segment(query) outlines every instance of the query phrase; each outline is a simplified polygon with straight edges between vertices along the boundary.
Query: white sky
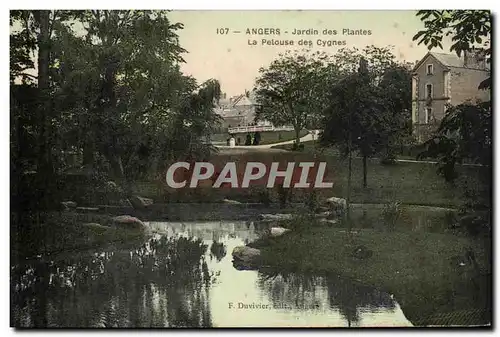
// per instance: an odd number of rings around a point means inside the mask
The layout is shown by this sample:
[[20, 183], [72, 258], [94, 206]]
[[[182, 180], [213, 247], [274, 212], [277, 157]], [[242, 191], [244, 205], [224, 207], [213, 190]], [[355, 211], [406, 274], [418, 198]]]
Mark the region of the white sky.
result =
[[[317, 46], [317, 40], [346, 40], [346, 47], [356, 47], [360, 49], [368, 45], [384, 46], [393, 45], [395, 54], [398, 59], [413, 62], [423, 57], [427, 53], [427, 48], [412, 41], [412, 37], [424, 26], [416, 16], [416, 11], [404, 11], [174, 11], [169, 14], [172, 21], [184, 23], [184, 30], [178, 32], [181, 46], [189, 52], [185, 57], [186, 63], [182, 67], [183, 71], [202, 81], [212, 78], [218, 79], [221, 83], [223, 91], [232, 96], [252, 89], [260, 67], [269, 65], [279, 54], [287, 49], [301, 49], [305, 47], [273, 46], [261, 45], [261, 38], [286, 40], [293, 39], [296, 44], [301, 37], [290, 35], [294, 29], [317, 29], [321, 35], [304, 36], [305, 39], [312, 40], [313, 46], [312, 50], [318, 50], [334, 54], [340, 47], [336, 46], [328, 47]], [[252, 36], [244, 34], [247, 28], [280, 28], [281, 36]], [[340, 36], [342, 29], [363, 30], [371, 30], [371, 36]], [[323, 29], [337, 30], [338, 36], [321, 36]], [[217, 34], [217, 28], [228, 28], [230, 32], [227, 36]], [[444, 51], [438, 50], [434, 51], [448, 52], [451, 44], [449, 40], [443, 42]], [[255, 46], [248, 45], [249, 40], [256, 39], [259, 44]], [[233, 29], [241, 32], [240, 34], [232, 33]], [[284, 34], [285, 29], [289, 34]]]

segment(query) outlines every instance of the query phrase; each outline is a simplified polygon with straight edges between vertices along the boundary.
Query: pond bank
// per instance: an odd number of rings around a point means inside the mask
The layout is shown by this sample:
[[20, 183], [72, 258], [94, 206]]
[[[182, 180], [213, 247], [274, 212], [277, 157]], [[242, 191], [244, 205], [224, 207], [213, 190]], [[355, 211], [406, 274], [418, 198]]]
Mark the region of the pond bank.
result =
[[[81, 226], [86, 223], [94, 223], [102, 225], [108, 223], [113, 216], [124, 215], [129, 215], [145, 221], [257, 221], [264, 214], [282, 214], [292, 216], [302, 215], [299, 220], [309, 222], [308, 208], [303, 203], [294, 203], [282, 208], [279, 204], [245, 203], [172, 203], [169, 204], [154, 204], [145, 209], [140, 210], [130, 207], [110, 206], [106, 205], [59, 212], [52, 212], [26, 218], [20, 235], [17, 234], [18, 229], [13, 228], [13, 238], [17, 237], [13, 242], [13, 249], [20, 251], [27, 251], [31, 255], [38, 255], [39, 251], [43, 252], [68, 249], [77, 249], [116, 242], [134, 241], [138, 234], [133, 232], [112, 229], [101, 231]], [[374, 209], [382, 208], [382, 205], [371, 205], [351, 204], [354, 211], [367, 208]], [[25, 242], [32, 242], [34, 237], [36, 244], [25, 244]], [[428, 210], [440, 210], [433, 207]], [[416, 206], [417, 210], [423, 207]]]
[[[491, 305], [489, 301], [491, 286], [489, 282], [491, 277], [490, 256], [484, 249], [486, 243], [472, 239], [445, 234], [418, 232], [383, 232], [366, 229], [354, 229], [350, 236], [344, 228], [310, 227], [306, 230], [287, 233], [281, 237], [258, 240], [248, 245], [261, 250], [263, 264], [281, 269], [314, 273], [335, 273], [358, 281], [364, 284], [380, 288], [393, 294], [410, 321], [416, 326], [439, 325], [466, 325], [487, 324], [491, 322]], [[371, 253], [364, 256], [356, 256], [355, 251], [360, 248]], [[468, 258], [472, 252], [473, 259]]]
[[[180, 221], [213, 220], [253, 220], [263, 213], [288, 213], [293, 214], [307, 209], [304, 203], [291, 203], [284, 207], [279, 204], [247, 203], [176, 203], [154, 204], [145, 209], [139, 210], [132, 207], [122, 206], [99, 205], [97, 210], [89, 212], [99, 214], [128, 214], [144, 220], [153, 221], [157, 220]], [[402, 204], [402, 206], [428, 210], [447, 211], [454, 212], [458, 210], [448, 207], [443, 207], [420, 205]], [[352, 209], [375, 208], [383, 208], [385, 204], [365, 204], [351, 203]]]

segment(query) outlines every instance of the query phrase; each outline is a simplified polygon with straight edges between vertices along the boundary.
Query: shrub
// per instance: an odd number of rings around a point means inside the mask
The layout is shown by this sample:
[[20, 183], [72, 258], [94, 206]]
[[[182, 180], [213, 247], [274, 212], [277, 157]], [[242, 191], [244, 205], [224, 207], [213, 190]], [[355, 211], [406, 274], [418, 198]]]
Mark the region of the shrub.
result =
[[318, 195], [316, 191], [314, 190], [312, 190], [312, 191], [306, 194], [306, 197], [305, 204], [308, 210], [312, 213], [313, 213], [317, 212], [320, 206], [320, 203]]
[[385, 222], [389, 229], [394, 229], [396, 224], [402, 213], [401, 204], [400, 202], [397, 202], [393, 201], [395, 202], [390, 202], [384, 205], [383, 211], [382, 212], [382, 216]]
[[258, 202], [268, 206], [271, 204], [271, 197], [269, 192], [267, 188], [262, 188], [264, 189], [260, 189], [257, 193]]
[[292, 151], [303, 151], [304, 149], [304, 145], [303, 143], [297, 144], [295, 141], [292, 146]]

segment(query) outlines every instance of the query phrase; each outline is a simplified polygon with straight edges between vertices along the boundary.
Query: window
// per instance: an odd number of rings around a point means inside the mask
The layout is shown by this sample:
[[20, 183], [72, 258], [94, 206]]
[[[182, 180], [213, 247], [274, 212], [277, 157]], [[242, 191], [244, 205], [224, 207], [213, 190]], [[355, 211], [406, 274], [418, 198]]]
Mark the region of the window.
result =
[[433, 66], [432, 64], [428, 64], [427, 67], [427, 75], [433, 75]]
[[429, 107], [425, 109], [425, 124], [429, 123], [430, 118], [432, 114], [432, 108], [429, 108]]
[[433, 92], [432, 84], [427, 84], [426, 87], [426, 99], [432, 98], [432, 90]]

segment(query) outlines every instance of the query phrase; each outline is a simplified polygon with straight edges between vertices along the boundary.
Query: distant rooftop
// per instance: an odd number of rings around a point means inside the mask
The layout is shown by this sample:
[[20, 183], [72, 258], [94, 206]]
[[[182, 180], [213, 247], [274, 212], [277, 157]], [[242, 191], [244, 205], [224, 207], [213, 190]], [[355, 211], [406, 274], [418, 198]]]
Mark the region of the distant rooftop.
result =
[[442, 53], [430, 52], [430, 54], [436, 58], [440, 62], [444, 65], [446, 66], [455, 67], [464, 67], [464, 59], [459, 57], [455, 54], [448, 54]]
[[[426, 58], [428, 55], [432, 55], [434, 57], [442, 64], [447, 67], [462, 68], [488, 70], [490, 66], [485, 62], [484, 57], [481, 60], [481, 56], [478, 56], [472, 52], [467, 53], [463, 53], [461, 57], [454, 53], [445, 53], [429, 52], [426, 56], [419, 61], [413, 69], [417, 69]], [[468, 57], [468, 63], [466, 61]]]

